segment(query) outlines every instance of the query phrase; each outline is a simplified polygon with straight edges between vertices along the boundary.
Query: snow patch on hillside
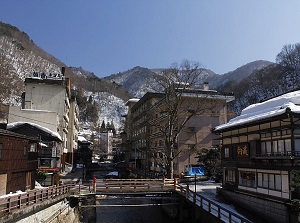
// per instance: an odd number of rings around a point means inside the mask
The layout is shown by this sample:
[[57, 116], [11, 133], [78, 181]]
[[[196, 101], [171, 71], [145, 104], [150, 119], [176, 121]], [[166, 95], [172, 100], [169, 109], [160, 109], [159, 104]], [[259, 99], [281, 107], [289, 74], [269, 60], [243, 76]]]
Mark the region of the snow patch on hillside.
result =
[[98, 122], [100, 126], [103, 120], [104, 120], [105, 123], [110, 122], [110, 123], [113, 121], [115, 127], [118, 133], [121, 127], [122, 129], [123, 127], [123, 116], [127, 114], [127, 107], [125, 106], [125, 102], [119, 98], [109, 93], [105, 92], [96, 92], [94, 93], [90, 92], [86, 92], [87, 97], [92, 96], [94, 100], [97, 104], [99, 113], [98, 112], [99, 120]]

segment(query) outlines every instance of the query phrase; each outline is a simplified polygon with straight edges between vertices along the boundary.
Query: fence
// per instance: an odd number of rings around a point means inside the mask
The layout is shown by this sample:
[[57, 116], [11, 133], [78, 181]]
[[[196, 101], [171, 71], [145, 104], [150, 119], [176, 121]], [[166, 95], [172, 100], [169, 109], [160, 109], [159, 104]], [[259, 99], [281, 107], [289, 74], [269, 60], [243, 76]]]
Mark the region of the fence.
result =
[[250, 223], [251, 221], [223, 207], [219, 204], [205, 197], [200, 194], [190, 190], [188, 186], [183, 186], [176, 183], [176, 179], [165, 179], [161, 180], [149, 179], [136, 179], [128, 180], [114, 179], [112, 180], [107, 180], [99, 182], [96, 182], [96, 188], [94, 184], [80, 185], [71, 184], [58, 186], [52, 186], [47, 188], [37, 189], [17, 194], [7, 195], [4, 197], [0, 198], [0, 214], [34, 204], [62, 195], [90, 193], [96, 190], [96, 192], [122, 192], [120, 193], [129, 192], [148, 192], [171, 191], [176, 191], [195, 204], [224, 222], [229, 223]]
[[215, 216], [222, 221], [228, 223], [252, 223], [249, 220], [231, 211], [219, 204], [207, 198], [206, 198], [200, 194], [190, 190], [188, 186], [185, 187], [180, 185], [177, 185], [177, 191], [183, 195], [187, 199], [194, 203], [196, 205], [200, 207], [204, 210]]
[[0, 214], [4, 213], [5, 212], [10, 212], [15, 209], [19, 209], [25, 206], [27, 206], [38, 203], [38, 202], [42, 202], [49, 199], [54, 198], [61, 195], [65, 195], [69, 193], [71, 189], [76, 185], [71, 185], [53, 186], [49, 187], [40, 189], [37, 189], [31, 190], [27, 192], [23, 192], [16, 194], [9, 195], [11, 194], [9, 194], [1, 198], [0, 199]]

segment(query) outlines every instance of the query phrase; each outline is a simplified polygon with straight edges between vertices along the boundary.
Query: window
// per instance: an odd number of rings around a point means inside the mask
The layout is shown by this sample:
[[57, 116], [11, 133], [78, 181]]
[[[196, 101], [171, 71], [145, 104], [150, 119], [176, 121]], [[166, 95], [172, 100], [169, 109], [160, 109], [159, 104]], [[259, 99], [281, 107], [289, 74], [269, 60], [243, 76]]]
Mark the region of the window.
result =
[[257, 184], [258, 188], [259, 187], [268, 189], [281, 191], [282, 187], [281, 186], [281, 175], [277, 174], [263, 173], [258, 173], [257, 176], [258, 181]]
[[33, 152], [37, 152], [36, 146], [37, 145], [33, 143], [31, 144], [30, 145], [30, 150], [28, 151]]
[[[281, 155], [291, 151], [291, 139], [279, 139], [281, 140], [266, 141], [262, 141], [261, 144], [261, 153], [264, 155]], [[300, 139], [299, 141], [299, 149], [300, 147]]]
[[235, 182], [235, 170], [227, 170], [226, 168], [225, 173], [225, 181], [230, 182]]
[[256, 187], [256, 173], [254, 172], [248, 172], [240, 171], [240, 179], [239, 184], [243, 186], [252, 187]]
[[228, 158], [229, 156], [229, 148], [224, 148], [224, 157]]

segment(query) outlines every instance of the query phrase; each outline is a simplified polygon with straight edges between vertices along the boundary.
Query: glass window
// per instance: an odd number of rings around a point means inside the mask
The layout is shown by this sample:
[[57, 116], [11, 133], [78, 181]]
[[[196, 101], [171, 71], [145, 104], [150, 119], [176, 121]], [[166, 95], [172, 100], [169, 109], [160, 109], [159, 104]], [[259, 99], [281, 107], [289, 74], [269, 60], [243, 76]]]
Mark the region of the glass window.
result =
[[227, 157], [228, 159], [229, 155], [229, 148], [225, 148], [224, 151], [224, 157]]
[[36, 143], [35, 145], [34, 143], [30, 145], [30, 152], [36, 152]]
[[261, 142], [261, 153], [264, 154], [266, 153], [266, 143], [265, 142]]
[[269, 189], [275, 189], [275, 176], [273, 174], [269, 174]]
[[277, 190], [281, 190], [282, 189], [281, 184], [282, 186], [281, 179], [281, 175], [275, 175], [275, 189]]
[[[295, 152], [299, 152], [298, 153], [300, 152], [300, 139], [295, 139]], [[299, 155], [300, 154], [298, 154], [298, 155]]]
[[262, 174], [263, 178], [262, 183], [262, 187], [268, 188], [268, 174], [264, 173], [263, 172], [263, 176]]
[[284, 140], [285, 142], [285, 151], [286, 151], [290, 152], [291, 150], [291, 139], [286, 139]]
[[257, 173], [257, 185], [258, 187], [262, 187], [262, 173]]
[[258, 179], [257, 186], [260, 187], [266, 188], [268, 189], [281, 191], [282, 190], [281, 175], [277, 174], [259, 173], [257, 175]]
[[235, 182], [235, 171], [233, 170], [225, 170], [225, 181]]
[[271, 152], [271, 143], [272, 142], [268, 141], [266, 143], [266, 150], [269, 155]]
[[278, 149], [277, 146], [277, 141], [272, 141], [272, 152], [277, 153]]
[[245, 186], [250, 187], [254, 187], [256, 186], [255, 173], [256, 172], [245, 172], [241, 171], [240, 174], [240, 180], [239, 184]]
[[278, 152], [284, 152], [284, 140], [278, 140]]

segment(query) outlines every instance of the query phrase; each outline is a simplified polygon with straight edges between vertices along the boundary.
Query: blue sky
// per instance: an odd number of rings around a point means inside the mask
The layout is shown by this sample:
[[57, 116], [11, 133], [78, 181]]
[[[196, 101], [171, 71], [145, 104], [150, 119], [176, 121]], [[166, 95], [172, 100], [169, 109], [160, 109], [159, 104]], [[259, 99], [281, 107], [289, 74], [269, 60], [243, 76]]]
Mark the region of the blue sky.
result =
[[16, 26], [22, 31], [26, 32], [36, 44], [69, 66], [81, 67], [86, 70], [93, 72], [100, 77], [127, 70], [137, 66], [152, 68], [167, 68], [173, 63], [186, 59], [199, 62], [206, 68], [220, 74], [226, 73], [254, 60], [267, 60], [274, 62], [277, 55], [285, 44], [292, 44], [300, 42], [300, 0], [294, 0], [285, 1], [279, 0], [160, 0], [29, 0], [23, 1], [17, 0], [2, 0], [0, 10], [0, 21]]

